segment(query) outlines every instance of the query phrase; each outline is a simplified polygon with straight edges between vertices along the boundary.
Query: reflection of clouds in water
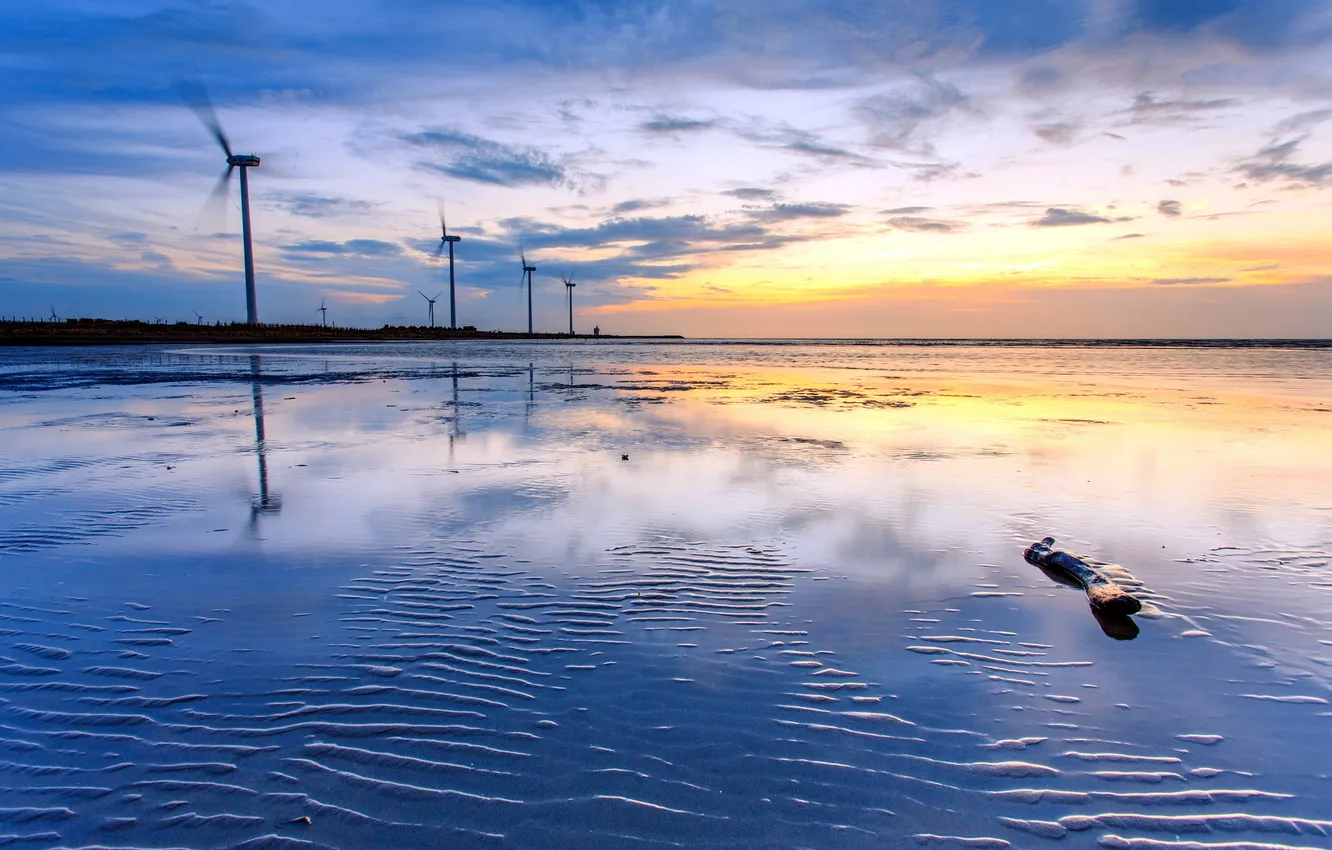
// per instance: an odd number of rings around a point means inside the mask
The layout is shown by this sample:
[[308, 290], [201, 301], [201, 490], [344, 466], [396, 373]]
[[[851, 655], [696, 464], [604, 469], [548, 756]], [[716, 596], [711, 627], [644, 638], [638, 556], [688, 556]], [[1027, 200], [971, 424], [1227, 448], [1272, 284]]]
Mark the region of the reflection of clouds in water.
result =
[[[278, 820], [310, 839], [345, 846], [448, 843], [425, 800], [449, 801], [450, 826], [546, 847], [584, 844], [595, 825], [681, 843], [846, 845], [848, 827], [871, 842], [913, 833], [1012, 841], [1015, 831], [1074, 829], [1069, 802], [1105, 831], [1132, 832], [1104, 813], [1142, 804], [1193, 817], [1222, 802], [1236, 810], [1235, 840], [1263, 838], [1250, 814], [1285, 792], [1277, 818], [1312, 817], [1319, 797], [1309, 752], [1288, 742], [1320, 735], [1321, 640], [1331, 639], [1318, 593], [1327, 581], [1326, 524], [1313, 509], [1329, 499], [1324, 428], [1260, 374], [1287, 354], [1202, 352], [1148, 371], [1139, 357], [1098, 350], [1110, 379], [1069, 393], [1080, 352], [1029, 353], [1026, 369], [1004, 374], [980, 355], [931, 352], [916, 373], [881, 349], [848, 358], [875, 369], [782, 369], [808, 353], [779, 345], [719, 370], [672, 362], [626, 367], [642, 349], [593, 348], [572, 368], [576, 346], [374, 347], [374, 360], [263, 352], [261, 381], [252, 381], [249, 356], [23, 353], [0, 371], [24, 397], [5, 433], [9, 461], [0, 473], [0, 542], [45, 529], [44, 548], [0, 548], [14, 581], [47, 601], [14, 628], [16, 669], [0, 672], [10, 712], [33, 735], [67, 733], [89, 712], [146, 716], [117, 746], [129, 767], [98, 782], [135, 782], [153, 805], [180, 794], [153, 772], [163, 728], [187, 743], [280, 749], [237, 752], [225, 783], [254, 791], [290, 775], [323, 806], [194, 788], [200, 811], [230, 811], [240, 832]], [[1049, 533], [1130, 568], [1153, 611], [1133, 645], [1108, 642], [1086, 612], [1086, 599], [1021, 562], [1022, 548]], [[77, 687], [129, 684], [124, 706], [70, 703], [68, 693], [15, 687], [59, 679]], [[1239, 379], [1209, 391], [1213, 406], [1167, 386], [1222, 359]], [[283, 494], [282, 511], [262, 518], [262, 540], [243, 533], [255, 490]], [[96, 511], [150, 501], [157, 512], [105, 512], [106, 535], [79, 534]], [[66, 843], [94, 841], [83, 805], [60, 827]], [[112, 627], [71, 639], [62, 612]], [[77, 652], [132, 648], [140, 657], [79, 662]], [[208, 663], [208, 687], [162, 675]], [[1168, 769], [1118, 769], [1132, 758], [1171, 759]], [[512, 798], [541, 816], [514, 820]], [[909, 399], [911, 407], [864, 405], [877, 399]], [[142, 610], [104, 601], [133, 597]]]

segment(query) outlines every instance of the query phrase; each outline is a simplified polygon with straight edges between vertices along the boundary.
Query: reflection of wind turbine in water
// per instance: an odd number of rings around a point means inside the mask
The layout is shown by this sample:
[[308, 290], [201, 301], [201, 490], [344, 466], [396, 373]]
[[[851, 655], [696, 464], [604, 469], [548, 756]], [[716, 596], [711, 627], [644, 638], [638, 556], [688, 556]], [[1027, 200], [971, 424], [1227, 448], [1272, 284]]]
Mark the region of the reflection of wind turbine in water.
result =
[[528, 371], [529, 375], [529, 383], [527, 399], [525, 403], [524, 416], [524, 431], [526, 432], [530, 423], [530, 415], [534, 406], [535, 395], [534, 380], [534, 367], [533, 363], [529, 363]]
[[460, 414], [459, 385], [458, 366], [456, 360], [452, 365], [451, 379], [452, 383], [452, 418], [449, 437], [449, 462], [451, 467], [454, 462], [454, 449], [455, 443], [465, 437], [465, 432], [461, 429]]
[[250, 355], [250, 367], [252, 383], [252, 396], [255, 431], [256, 452], [258, 460], [259, 493], [251, 502], [251, 530], [256, 527], [259, 513], [278, 513], [281, 509], [281, 498], [269, 491], [266, 456], [266, 440], [262, 388], [261, 357], [257, 355]]

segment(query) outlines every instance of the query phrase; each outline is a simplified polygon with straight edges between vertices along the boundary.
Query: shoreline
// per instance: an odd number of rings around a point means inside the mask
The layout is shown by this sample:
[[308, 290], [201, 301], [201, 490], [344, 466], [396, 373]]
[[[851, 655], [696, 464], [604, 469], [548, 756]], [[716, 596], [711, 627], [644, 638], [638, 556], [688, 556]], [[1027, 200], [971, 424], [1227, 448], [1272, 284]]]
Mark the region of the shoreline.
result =
[[486, 340], [684, 340], [683, 335], [631, 335], [503, 332], [409, 326], [387, 326], [375, 329], [290, 325], [202, 325], [181, 323], [166, 325], [134, 321], [82, 319], [62, 322], [0, 322], [0, 347], [88, 345], [177, 344], [187, 343], [206, 344], [249, 343], [276, 344]]

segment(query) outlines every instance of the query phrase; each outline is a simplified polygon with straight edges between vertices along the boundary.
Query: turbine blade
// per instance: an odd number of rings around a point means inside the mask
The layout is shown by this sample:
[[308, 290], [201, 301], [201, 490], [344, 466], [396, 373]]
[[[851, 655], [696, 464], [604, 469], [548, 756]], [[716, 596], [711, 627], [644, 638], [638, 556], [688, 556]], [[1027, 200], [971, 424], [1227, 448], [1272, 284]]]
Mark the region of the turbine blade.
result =
[[444, 236], [447, 236], [446, 213], [445, 201], [442, 198], [437, 204], [440, 220], [442, 232]]
[[431, 299], [422, 292], [418, 290], [418, 294], [419, 294], [425, 299], [429, 302]]
[[177, 81], [175, 87], [177, 92], [185, 102], [195, 113], [210, 132], [228, 157], [233, 156], [228, 140], [217, 119], [210, 97], [202, 82], [197, 80], [187, 81]]
[[229, 182], [235, 167], [228, 166], [205, 202], [199, 217], [199, 223], [208, 229], [215, 231], [225, 230], [226, 225], [226, 206], [229, 195]]
[[438, 300], [443, 294], [441, 290], [441, 292], [437, 294], [433, 300]]
[[433, 256], [437, 259], [441, 258], [444, 247], [446, 243], [442, 238], [441, 241], [437, 247], [435, 251]]

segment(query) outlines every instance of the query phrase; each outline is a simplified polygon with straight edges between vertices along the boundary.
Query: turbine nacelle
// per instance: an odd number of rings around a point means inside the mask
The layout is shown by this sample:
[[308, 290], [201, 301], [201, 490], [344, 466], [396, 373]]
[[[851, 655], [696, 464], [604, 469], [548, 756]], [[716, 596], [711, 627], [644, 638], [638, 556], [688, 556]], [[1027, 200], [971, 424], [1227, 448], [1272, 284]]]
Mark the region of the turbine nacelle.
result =
[[235, 154], [227, 156], [227, 164], [232, 167], [256, 167], [260, 165], [261, 160], [257, 155], [249, 154]]
[[456, 243], [461, 241], [461, 237], [457, 235], [446, 234], [442, 236], [442, 242], [449, 242]]

